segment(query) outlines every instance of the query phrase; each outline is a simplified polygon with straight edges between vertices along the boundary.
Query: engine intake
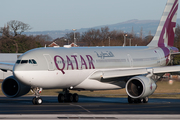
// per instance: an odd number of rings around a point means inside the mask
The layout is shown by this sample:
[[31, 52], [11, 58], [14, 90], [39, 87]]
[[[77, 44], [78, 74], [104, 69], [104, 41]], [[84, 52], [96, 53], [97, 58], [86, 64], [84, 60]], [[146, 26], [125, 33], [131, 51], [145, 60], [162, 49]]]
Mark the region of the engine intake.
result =
[[144, 76], [138, 76], [134, 77], [129, 80], [128, 81], [126, 85], [126, 91], [129, 96], [133, 98], [143, 98], [148, 96], [154, 93], [155, 90], [157, 86], [155, 82], [151, 79]]
[[13, 76], [10, 76], [8, 77], [3, 81], [2, 86], [2, 90], [4, 94], [8, 97], [12, 98], [14, 97], [18, 97], [24, 95], [28, 93], [30, 89], [30, 86], [25, 85], [22, 83], [16, 80], [17, 79]]

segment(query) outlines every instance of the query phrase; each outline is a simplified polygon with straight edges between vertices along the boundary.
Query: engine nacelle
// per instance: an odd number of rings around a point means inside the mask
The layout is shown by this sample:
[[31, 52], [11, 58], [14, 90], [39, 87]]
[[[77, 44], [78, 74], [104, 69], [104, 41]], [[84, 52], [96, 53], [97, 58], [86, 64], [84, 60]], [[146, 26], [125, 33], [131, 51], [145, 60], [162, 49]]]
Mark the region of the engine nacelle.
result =
[[132, 98], [143, 98], [148, 96], [154, 93], [155, 90], [157, 86], [155, 82], [151, 79], [144, 76], [138, 76], [134, 77], [129, 80], [128, 81], [126, 85], [126, 91], [128, 95]]
[[14, 76], [10, 76], [6, 78], [3, 82], [1, 88], [2, 86], [2, 90], [4, 94], [8, 97], [13, 98], [13, 97], [17, 97], [27, 94], [30, 90], [30, 86], [25, 85], [17, 80], [16, 79]]

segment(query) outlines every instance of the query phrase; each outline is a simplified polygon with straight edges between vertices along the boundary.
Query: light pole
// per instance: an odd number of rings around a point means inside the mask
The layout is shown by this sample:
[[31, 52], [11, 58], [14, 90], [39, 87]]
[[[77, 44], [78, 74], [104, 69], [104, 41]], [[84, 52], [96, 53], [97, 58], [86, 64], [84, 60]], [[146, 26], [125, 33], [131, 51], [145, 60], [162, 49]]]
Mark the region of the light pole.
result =
[[76, 29], [72, 29], [74, 32], [74, 44], [76, 44], [76, 42], [75, 33]]
[[69, 40], [65, 39], [64, 40], [68, 42], [68, 46], [69, 44]]
[[129, 46], [133, 45], [132, 44], [133, 37], [132, 37], [128, 40], [130, 40]]
[[109, 47], [110, 45], [110, 37], [108, 37], [109, 39]]
[[127, 34], [123, 34], [124, 38], [124, 46], [126, 46], [126, 40]]

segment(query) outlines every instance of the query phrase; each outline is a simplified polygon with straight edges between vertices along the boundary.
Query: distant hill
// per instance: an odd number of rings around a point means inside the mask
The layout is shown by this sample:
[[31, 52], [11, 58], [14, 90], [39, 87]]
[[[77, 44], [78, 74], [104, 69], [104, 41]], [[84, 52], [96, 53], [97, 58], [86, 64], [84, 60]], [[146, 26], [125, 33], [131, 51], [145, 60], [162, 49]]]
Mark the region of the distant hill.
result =
[[[135, 19], [131, 20], [115, 24], [107, 25], [103, 25], [101, 26], [91, 27], [95, 29], [100, 29], [102, 27], [108, 26], [110, 29], [110, 31], [115, 30], [120, 30], [124, 32], [131, 33], [133, 27], [134, 34], [136, 34], [138, 36], [140, 32], [141, 28], [143, 28], [143, 35], [144, 37], [150, 34], [149, 33], [151, 30], [151, 35], [155, 35], [156, 30], [159, 24], [159, 20], [140, 20]], [[29, 32], [25, 32], [26, 35], [48, 35], [52, 37], [54, 39], [62, 37], [67, 33], [74, 32], [71, 30], [58, 30], [54, 31], [45, 31]], [[81, 33], [86, 31], [91, 28], [81, 28], [76, 31]], [[178, 19], [177, 20], [177, 24], [179, 24], [180, 26], [180, 18]]]

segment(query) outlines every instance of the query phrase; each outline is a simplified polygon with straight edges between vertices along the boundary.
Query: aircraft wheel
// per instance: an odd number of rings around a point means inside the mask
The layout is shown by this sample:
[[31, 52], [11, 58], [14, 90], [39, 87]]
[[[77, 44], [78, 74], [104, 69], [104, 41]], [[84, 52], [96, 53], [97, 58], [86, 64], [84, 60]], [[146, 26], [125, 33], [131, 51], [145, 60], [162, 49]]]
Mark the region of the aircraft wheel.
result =
[[73, 102], [73, 96], [70, 92], [67, 96], [67, 102]]
[[60, 103], [64, 102], [64, 98], [65, 99], [63, 94], [60, 93], [58, 96], [58, 102]]
[[134, 99], [134, 103], [143, 103], [143, 99], [142, 99], [136, 98], [138, 99]]
[[138, 103], [143, 103], [143, 99], [137, 99]]
[[76, 93], [74, 93], [73, 96], [73, 102], [78, 102], [79, 98], [78, 94]]
[[139, 103], [140, 100], [138, 99], [134, 99], [134, 103]]
[[41, 105], [43, 101], [42, 98], [39, 97], [39, 98], [34, 97], [32, 101], [34, 105]]
[[143, 103], [148, 103], [149, 98], [148, 97], [144, 97], [146, 98], [143, 98]]
[[43, 101], [42, 98], [37, 98], [36, 101], [37, 105], [41, 105]]
[[32, 100], [32, 102], [35, 106], [36, 104], [36, 98], [35, 96]]
[[128, 103], [131, 103], [129, 104], [134, 103], [134, 99], [129, 96], [128, 97]]

